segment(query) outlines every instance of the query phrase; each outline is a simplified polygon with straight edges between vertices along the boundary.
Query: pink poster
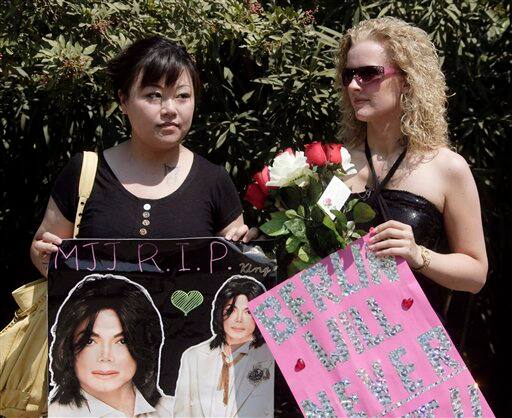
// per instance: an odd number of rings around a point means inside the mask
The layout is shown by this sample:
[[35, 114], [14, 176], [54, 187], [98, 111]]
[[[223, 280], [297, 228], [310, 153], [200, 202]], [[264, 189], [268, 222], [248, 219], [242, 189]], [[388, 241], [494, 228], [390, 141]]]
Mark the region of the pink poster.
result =
[[367, 235], [346, 249], [332, 254], [314, 266], [301, 272], [250, 302], [250, 308], [263, 335], [305, 416], [312, 417], [494, 417], [492, 412], [475, 382], [405, 261], [393, 258], [376, 258], [366, 247]]

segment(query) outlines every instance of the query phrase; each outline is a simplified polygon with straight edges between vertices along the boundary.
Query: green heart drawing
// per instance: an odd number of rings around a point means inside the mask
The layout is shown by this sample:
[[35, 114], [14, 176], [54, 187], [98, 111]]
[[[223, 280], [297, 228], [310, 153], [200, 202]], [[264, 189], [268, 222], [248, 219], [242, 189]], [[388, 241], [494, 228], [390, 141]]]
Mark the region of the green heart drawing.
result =
[[194, 290], [187, 292], [181, 290], [177, 290], [172, 293], [171, 298], [171, 303], [177, 308], [183, 312], [185, 316], [194, 309], [201, 305], [204, 299], [202, 294], [198, 291]]

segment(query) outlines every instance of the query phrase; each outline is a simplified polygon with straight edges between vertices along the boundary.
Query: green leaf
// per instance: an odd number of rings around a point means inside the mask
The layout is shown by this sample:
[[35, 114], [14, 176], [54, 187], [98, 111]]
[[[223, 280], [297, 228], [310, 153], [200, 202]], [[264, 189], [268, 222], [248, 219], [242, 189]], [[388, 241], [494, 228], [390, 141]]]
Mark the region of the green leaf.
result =
[[118, 103], [114, 101], [110, 106], [105, 115], [107, 119], [109, 117], [110, 117], [113, 112], [118, 108]]
[[282, 222], [283, 223], [289, 219], [283, 211], [275, 211], [277, 212], [272, 212], [270, 215], [272, 220], [281, 220]]
[[20, 67], [14, 67], [17, 72], [22, 76], [28, 78], [29, 78], [29, 75]]
[[223, 72], [224, 78], [228, 80], [228, 81], [232, 81], [233, 77], [233, 73], [231, 71], [228, 67], [224, 67], [224, 71]]
[[306, 263], [310, 261], [309, 253], [308, 255], [304, 248], [305, 247], [301, 247], [298, 252], [298, 255], [299, 259]]
[[288, 265], [287, 269], [287, 273], [290, 278], [292, 276], [300, 271], [307, 269], [311, 264], [303, 261], [297, 258], [296, 258]]
[[323, 220], [323, 224], [332, 231], [333, 231], [337, 241], [339, 242], [343, 242], [344, 241], [343, 238], [338, 231], [335, 223], [330, 217], [326, 215]]
[[333, 231], [336, 231], [336, 226], [334, 222], [329, 216], [325, 215], [322, 223], [328, 228]]
[[217, 149], [221, 147], [224, 143], [227, 137], [227, 135], [229, 131], [229, 129], [222, 134], [221, 134], [217, 140], [215, 147]]
[[333, 209], [331, 212], [336, 218], [336, 220], [341, 222], [344, 224], [348, 223], [347, 222], [347, 219], [345, 214], [342, 212], [338, 210]]
[[93, 44], [85, 48], [82, 52], [85, 55], [89, 55], [93, 52], [94, 52], [96, 48], [96, 44]]
[[345, 206], [345, 208], [346, 212], [350, 212], [353, 208], [359, 201], [358, 199], [351, 199]]
[[291, 236], [287, 238], [285, 246], [288, 253], [294, 253], [302, 242], [301, 240], [294, 236]]
[[304, 206], [300, 205], [297, 210], [297, 213], [300, 217], [304, 218], [305, 216], [305, 211]]
[[320, 197], [323, 191], [322, 186], [316, 179], [312, 178], [311, 177], [310, 182], [310, 183], [307, 189], [307, 197], [310, 202], [312, 202], [316, 203]]
[[48, 125], [44, 125], [43, 128], [43, 132], [46, 144], [48, 145], [50, 141], [50, 137], [48, 127]]
[[284, 225], [293, 235], [300, 239], [306, 239], [306, 228], [304, 222], [301, 218], [293, 218], [295, 219], [290, 219], [285, 222]]
[[285, 213], [288, 218], [295, 218], [300, 217], [294, 209], [288, 209], [290, 210], [286, 210]]
[[363, 202], [359, 202], [354, 206], [353, 211], [353, 217], [355, 222], [358, 223], [365, 223], [370, 221], [375, 217], [375, 213], [373, 209], [367, 204]]
[[247, 103], [254, 93], [254, 90], [251, 91], [243, 95], [241, 99], [244, 103]]
[[337, 231], [341, 234], [343, 234], [348, 229], [346, 220], [344, 221], [340, 219], [336, 219], [335, 225], [336, 223]]
[[276, 236], [285, 235], [289, 233], [288, 229], [284, 225], [288, 219], [284, 213], [280, 212], [276, 212], [271, 215], [271, 219], [260, 226], [260, 230], [267, 235], [272, 236]]
[[269, 220], [260, 226], [259, 229], [264, 233], [269, 236], [276, 236], [285, 235], [289, 233], [290, 232], [279, 223], [273, 220]]

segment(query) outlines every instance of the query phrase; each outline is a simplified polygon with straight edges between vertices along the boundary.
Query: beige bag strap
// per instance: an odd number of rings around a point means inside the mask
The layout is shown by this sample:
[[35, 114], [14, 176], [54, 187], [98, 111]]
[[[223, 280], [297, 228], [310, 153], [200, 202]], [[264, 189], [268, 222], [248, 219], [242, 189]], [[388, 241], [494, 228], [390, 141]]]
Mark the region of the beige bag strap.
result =
[[82, 166], [81, 170], [78, 194], [79, 194], [79, 199], [75, 218], [73, 238], [74, 238], [78, 235], [82, 215], [85, 207], [85, 204], [89, 197], [92, 190], [95, 178], [98, 160], [98, 155], [94, 152], [88, 151], [84, 151]]

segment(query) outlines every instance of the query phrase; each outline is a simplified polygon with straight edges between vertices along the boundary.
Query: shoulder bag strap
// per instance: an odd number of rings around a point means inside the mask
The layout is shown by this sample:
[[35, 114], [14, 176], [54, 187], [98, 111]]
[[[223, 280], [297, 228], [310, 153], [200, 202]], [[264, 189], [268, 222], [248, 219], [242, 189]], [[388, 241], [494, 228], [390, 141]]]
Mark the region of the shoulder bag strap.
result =
[[94, 152], [88, 151], [84, 151], [82, 166], [81, 170], [78, 194], [79, 194], [79, 199], [75, 219], [73, 236], [74, 238], [78, 235], [82, 215], [84, 210], [85, 204], [89, 197], [93, 187], [98, 161], [98, 155]]

